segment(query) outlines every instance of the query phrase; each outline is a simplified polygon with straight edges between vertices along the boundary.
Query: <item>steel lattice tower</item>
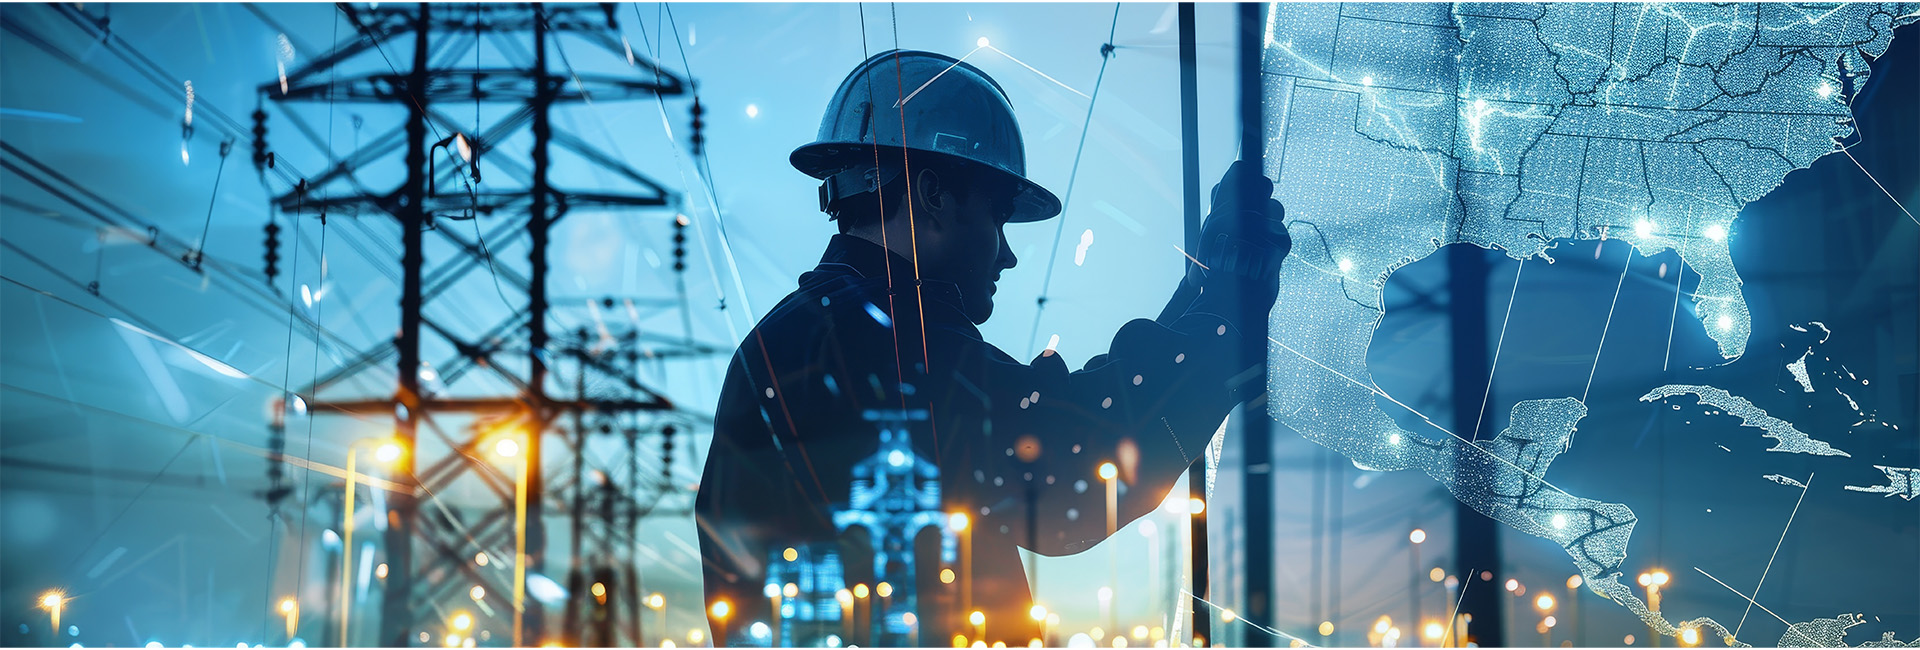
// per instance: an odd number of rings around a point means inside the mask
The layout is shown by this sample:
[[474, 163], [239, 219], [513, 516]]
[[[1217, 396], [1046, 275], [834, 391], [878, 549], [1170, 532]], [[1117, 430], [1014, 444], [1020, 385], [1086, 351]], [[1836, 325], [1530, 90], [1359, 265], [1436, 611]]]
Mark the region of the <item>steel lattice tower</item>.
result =
[[[687, 84], [623, 43], [613, 5], [428, 5], [363, 8], [338, 6], [356, 32], [325, 54], [258, 89], [264, 102], [393, 105], [406, 110], [405, 121], [338, 158], [295, 190], [273, 198], [274, 208], [297, 219], [393, 217], [401, 228], [399, 323], [397, 335], [360, 351], [298, 392], [315, 412], [394, 414], [394, 433], [409, 449], [390, 476], [403, 489], [388, 497], [383, 546], [386, 569], [376, 645], [406, 646], [435, 614], [434, 602], [475, 585], [506, 598], [514, 589], [475, 567], [475, 552], [514, 547], [515, 482], [478, 459], [504, 427], [527, 432], [525, 549], [529, 572], [545, 570], [545, 502], [571, 501], [573, 549], [566, 634], [577, 634], [577, 606], [585, 602], [595, 623], [594, 642], [615, 644], [613, 618], [624, 604], [632, 643], [640, 641], [637, 576], [591, 576], [581, 557], [583, 530], [600, 549], [595, 565], [610, 566], [620, 542], [631, 548], [638, 519], [653, 508], [635, 500], [645, 484], [637, 474], [641, 432], [671, 437], [698, 423], [638, 379], [638, 360], [685, 358], [719, 353], [685, 338], [647, 340], [638, 330], [589, 337], [584, 329], [557, 344], [548, 332], [549, 322], [563, 322], [547, 292], [549, 233], [572, 210], [672, 215], [677, 195], [577, 136], [553, 128], [555, 107], [681, 95]], [[427, 307], [468, 277], [485, 282], [522, 291], [526, 303], [489, 327], [428, 314]], [[465, 475], [501, 500], [474, 518], [426, 501]], [[583, 484], [590, 432], [616, 436], [625, 449], [626, 472], [602, 472], [595, 489]], [[558, 153], [628, 185], [626, 189], [573, 191], [548, 178]], [[575, 72], [562, 40], [627, 60], [631, 75]], [[551, 436], [573, 455], [574, 475], [552, 486], [541, 471], [545, 442]], [[344, 396], [346, 382], [379, 373], [392, 362], [398, 385], [391, 395]], [[405, 178], [393, 189], [370, 189], [361, 172], [399, 157]], [[526, 275], [496, 262], [491, 253], [523, 241], [530, 247]], [[526, 599], [524, 646], [546, 641], [540, 604]], [[530, 165], [494, 150], [523, 132], [531, 132]], [[678, 300], [622, 298], [627, 310], [687, 308], [683, 288]], [[264, 108], [255, 113], [255, 166], [267, 166]], [[470, 374], [511, 385], [511, 394], [475, 395]], [[572, 383], [551, 379], [549, 368], [563, 358], [579, 362]], [[423, 342], [454, 352], [439, 366], [422, 362]], [[284, 477], [271, 472], [270, 504], [292, 493]], [[449, 246], [450, 259], [426, 262], [428, 237]], [[476, 51], [484, 42], [510, 63], [481, 66]], [[506, 115], [482, 124], [480, 104], [506, 107]], [[423, 429], [446, 448], [444, 454], [421, 449]], [[578, 588], [587, 582], [615, 583], [601, 597]], [[284, 450], [284, 424], [273, 424], [275, 453]], [[447, 226], [471, 219], [472, 240]], [[471, 122], [454, 117], [455, 107], [473, 106]], [[312, 130], [280, 107], [318, 145]], [[440, 426], [465, 419], [464, 428]]]

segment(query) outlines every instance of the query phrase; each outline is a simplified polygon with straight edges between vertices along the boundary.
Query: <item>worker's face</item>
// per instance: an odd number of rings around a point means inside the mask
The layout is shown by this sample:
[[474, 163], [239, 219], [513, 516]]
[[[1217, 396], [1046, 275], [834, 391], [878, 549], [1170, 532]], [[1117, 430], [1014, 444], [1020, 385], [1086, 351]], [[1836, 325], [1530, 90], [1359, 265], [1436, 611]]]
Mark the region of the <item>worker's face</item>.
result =
[[[1013, 212], [1012, 188], [983, 181], [964, 185], [948, 183], [935, 192], [939, 199], [928, 202], [927, 207], [936, 218], [930, 220], [936, 232], [937, 268], [924, 270], [928, 277], [953, 282], [961, 289], [966, 316], [976, 324], [984, 323], [991, 315], [994, 307], [993, 298], [1001, 272], [1017, 265], [1017, 260], [1006, 240], [1004, 228]], [[923, 245], [922, 252], [924, 262], [927, 250]]]

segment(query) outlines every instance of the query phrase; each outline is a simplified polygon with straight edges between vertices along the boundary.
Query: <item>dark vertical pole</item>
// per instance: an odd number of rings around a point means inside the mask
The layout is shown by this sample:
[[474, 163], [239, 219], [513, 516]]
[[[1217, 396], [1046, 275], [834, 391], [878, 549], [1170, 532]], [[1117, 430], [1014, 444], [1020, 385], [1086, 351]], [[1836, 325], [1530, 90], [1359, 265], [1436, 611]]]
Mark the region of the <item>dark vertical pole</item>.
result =
[[[1191, 1], [1178, 4], [1178, 27], [1182, 129], [1184, 244], [1186, 251], [1198, 251], [1201, 224], [1197, 100], [1197, 60], [1195, 40], [1195, 6]], [[1208, 595], [1209, 581], [1209, 566], [1207, 514], [1205, 510], [1191, 519], [1191, 598], [1189, 609], [1193, 615], [1192, 637], [1213, 641], [1210, 627], [1210, 609], [1200, 600]], [[1204, 457], [1188, 469], [1189, 494], [1193, 498], [1207, 501], [1206, 486], [1206, 466]]]
[[[584, 379], [587, 369], [585, 360], [587, 332], [583, 327], [574, 332], [580, 341], [578, 349], [572, 350], [577, 361], [575, 405], [571, 412], [574, 444], [572, 475], [572, 501], [570, 509], [570, 559], [568, 577], [569, 597], [564, 614], [565, 626], [562, 635], [566, 643], [579, 648], [579, 605], [586, 578], [581, 559], [585, 518], [586, 490], [584, 469], [588, 435], [583, 416], [586, 399], [584, 391]], [[612, 644], [609, 639], [601, 643]]]
[[[1475, 388], [1484, 388], [1489, 372], [1487, 285], [1488, 264], [1482, 250], [1467, 244], [1455, 244], [1448, 255], [1452, 380], [1453, 428], [1456, 434], [1471, 439], [1476, 436], [1481, 400], [1474, 399]], [[1500, 589], [1495, 588], [1496, 581], [1479, 580], [1481, 572], [1501, 573], [1497, 523], [1461, 502], [1456, 504], [1456, 570], [1466, 591], [1458, 607], [1461, 614], [1472, 616], [1467, 634], [1481, 647], [1504, 646], [1504, 627], [1502, 619]], [[1465, 445], [1455, 445], [1455, 464], [1463, 471], [1480, 451]]]
[[[535, 62], [533, 77], [536, 89], [531, 100], [533, 145], [532, 152], [531, 208], [527, 227], [530, 240], [529, 317], [530, 375], [527, 400], [533, 411], [528, 436], [526, 526], [526, 549], [529, 573], [543, 569], [545, 544], [543, 509], [545, 491], [542, 467], [542, 441], [551, 416], [545, 390], [547, 367], [545, 357], [550, 338], [546, 330], [547, 294], [547, 249], [550, 231], [549, 198], [549, 144], [552, 132], [549, 115], [553, 94], [553, 80], [548, 76], [547, 27], [544, 12], [539, 4], [532, 4]], [[535, 600], [527, 600], [524, 619], [527, 644], [537, 645], [544, 641], [543, 607]]]
[[[1273, 501], [1271, 477], [1271, 420], [1266, 413], [1266, 398], [1263, 394], [1242, 408], [1240, 439], [1243, 445], [1247, 548], [1247, 588], [1246, 615], [1255, 621], [1273, 622]], [[1237, 4], [1239, 95], [1238, 117], [1241, 123], [1241, 158], [1264, 170], [1265, 127], [1262, 106], [1262, 5], [1255, 3]], [[1266, 331], [1244, 333], [1248, 351], [1265, 359], [1267, 347]], [[1265, 635], [1252, 635], [1247, 640], [1249, 645], [1271, 645], [1275, 640]], [[1266, 196], [1243, 197], [1244, 205], [1258, 205], [1272, 197]], [[1242, 307], [1266, 315], [1273, 305], [1246, 305]], [[1264, 385], [1268, 373], [1266, 365], [1261, 363], [1259, 381]], [[1247, 227], [1260, 227], [1249, 222]]]
[[[422, 409], [419, 390], [421, 312], [422, 308], [423, 232], [426, 226], [427, 134], [425, 107], [427, 100], [430, 5], [421, 2], [415, 33], [412, 67], [405, 89], [411, 100], [407, 124], [406, 181], [400, 197], [399, 216], [403, 242], [402, 262], [401, 327], [396, 343], [398, 350], [398, 400], [402, 411], [396, 414], [396, 434], [407, 451], [398, 461], [392, 480], [411, 487], [415, 480], [415, 442]], [[381, 646], [407, 646], [412, 624], [412, 540], [415, 528], [416, 502], [412, 491], [396, 492], [389, 497], [389, 520], [383, 540], [389, 571], [384, 590], [379, 630]]]
[[[637, 528], [640, 516], [640, 509], [634, 500], [640, 489], [638, 457], [638, 446], [639, 432], [637, 428], [629, 428], [624, 431], [627, 453], [628, 484], [624, 493], [623, 504], [626, 508], [626, 525], [628, 533], [626, 543], [621, 545], [627, 549], [629, 578], [627, 582], [627, 603], [633, 647], [645, 646], [642, 622], [644, 612], [641, 602], [641, 575], [639, 565], [631, 551], [638, 546]], [[660, 631], [664, 640], [666, 632], [664, 628]]]

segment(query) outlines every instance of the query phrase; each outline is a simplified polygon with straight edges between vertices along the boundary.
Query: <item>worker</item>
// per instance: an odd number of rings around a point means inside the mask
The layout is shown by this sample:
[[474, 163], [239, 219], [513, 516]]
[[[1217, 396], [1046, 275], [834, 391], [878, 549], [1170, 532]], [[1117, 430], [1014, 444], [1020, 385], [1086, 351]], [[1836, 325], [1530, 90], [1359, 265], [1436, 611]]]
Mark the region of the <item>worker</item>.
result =
[[[984, 340], [976, 327], [992, 316], [997, 280], [1018, 262], [1005, 236], [1005, 225], [1050, 219], [1062, 210], [1057, 197], [1027, 177], [1022, 135], [1005, 91], [978, 68], [939, 54], [895, 50], [871, 56], [844, 80], [830, 100], [817, 140], [792, 152], [790, 163], [820, 181], [819, 206], [838, 226], [817, 266], [745, 336], [731, 361], [715, 413], [714, 436], [695, 505], [710, 626], [729, 643], [763, 645], [771, 640], [751, 637], [785, 621], [769, 608], [785, 585], [769, 584], [769, 572], [795, 556], [784, 549], [840, 548], [842, 567], [801, 588], [811, 623], [780, 638], [783, 645], [811, 644], [828, 631], [844, 643], [948, 645], [953, 635], [1022, 647], [1042, 633], [1018, 547], [1051, 557], [1083, 551], [1108, 536], [1106, 481], [1100, 467], [1113, 462], [1118, 526], [1151, 512], [1204, 450], [1230, 410], [1266, 390], [1259, 368], [1266, 346], [1243, 343], [1263, 335], [1278, 286], [1279, 265], [1292, 246], [1270, 183], [1253, 165], [1235, 162], [1215, 191], [1199, 249], [1161, 316], [1122, 325], [1108, 350], [1075, 371], [1051, 348], [1026, 365]], [[937, 486], [939, 516], [915, 521], [945, 525], [951, 512], [968, 515], [972, 566], [922, 558], [914, 576], [899, 576], [854, 558], [909, 555], [933, 546], [921, 531], [846, 530], [834, 515], [877, 481], [858, 469], [886, 443], [893, 463], [916, 463]], [[885, 636], [888, 625], [906, 619], [896, 607], [837, 625], [831, 588], [885, 578], [915, 594], [914, 636]], [[940, 568], [960, 569], [960, 586], [934, 579]], [[974, 626], [965, 610], [981, 610], [987, 623]], [[970, 608], [953, 595], [967, 586]]]

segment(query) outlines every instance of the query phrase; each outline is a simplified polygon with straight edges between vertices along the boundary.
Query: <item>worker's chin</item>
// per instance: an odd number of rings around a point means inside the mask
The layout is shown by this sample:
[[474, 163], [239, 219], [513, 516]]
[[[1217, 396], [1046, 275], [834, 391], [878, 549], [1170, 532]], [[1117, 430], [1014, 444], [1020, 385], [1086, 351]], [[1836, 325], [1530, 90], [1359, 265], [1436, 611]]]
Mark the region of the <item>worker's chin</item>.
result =
[[978, 325], [984, 324], [991, 316], [994, 310], [993, 302], [990, 293], [977, 299], [966, 300], [964, 305], [966, 316], [973, 324]]

